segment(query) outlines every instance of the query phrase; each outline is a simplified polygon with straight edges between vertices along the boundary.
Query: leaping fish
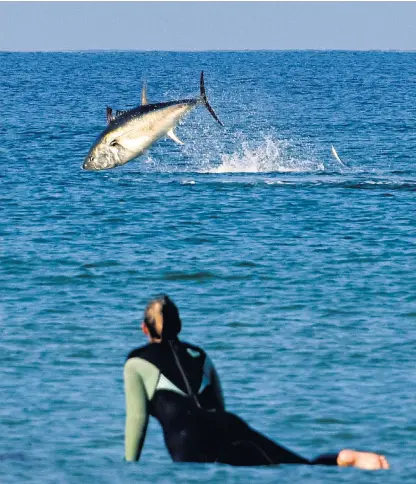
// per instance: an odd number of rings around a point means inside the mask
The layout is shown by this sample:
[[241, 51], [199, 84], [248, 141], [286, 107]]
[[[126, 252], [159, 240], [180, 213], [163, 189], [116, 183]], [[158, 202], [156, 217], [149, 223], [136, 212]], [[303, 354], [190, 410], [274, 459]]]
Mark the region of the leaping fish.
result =
[[196, 106], [203, 104], [218, 123], [223, 126], [221, 122], [210, 105], [207, 98], [204, 85], [204, 75], [202, 70], [200, 78], [200, 94], [198, 98], [151, 104], [147, 104], [146, 83], [143, 87], [141, 105], [130, 110], [113, 112], [111, 108], [107, 107], [107, 119], [108, 125], [98, 137], [91, 148], [83, 163], [83, 170], [101, 170], [113, 168], [124, 164], [141, 155], [155, 142], [164, 136], [168, 136], [179, 145], [184, 143], [177, 138], [173, 130], [181, 119]]

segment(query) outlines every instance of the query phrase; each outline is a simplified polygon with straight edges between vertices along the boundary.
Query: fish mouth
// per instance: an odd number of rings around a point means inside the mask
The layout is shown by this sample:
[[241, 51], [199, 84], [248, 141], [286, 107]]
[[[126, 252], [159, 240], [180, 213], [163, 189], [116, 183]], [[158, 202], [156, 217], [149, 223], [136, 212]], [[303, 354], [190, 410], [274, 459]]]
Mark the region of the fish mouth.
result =
[[94, 171], [102, 169], [105, 169], [107, 165], [107, 161], [108, 161], [106, 156], [98, 156], [94, 154], [89, 153], [84, 159], [84, 161], [82, 165], [82, 169], [85, 170]]
[[88, 171], [98, 171], [110, 169], [115, 167], [119, 165], [116, 160], [112, 159], [104, 158], [93, 158], [87, 157], [84, 161], [82, 165], [82, 169]]
[[94, 168], [93, 164], [88, 161], [90, 160], [85, 160], [83, 164], [82, 165], [82, 169], [85, 170], [94, 170]]
[[110, 169], [121, 164], [119, 154], [113, 150], [109, 149], [108, 147], [104, 146], [100, 151], [92, 153], [91, 152], [85, 157], [82, 165], [82, 169], [92, 171], [98, 171]]
[[82, 165], [82, 169], [85, 170], [94, 170], [95, 168], [95, 157], [90, 151], [86, 157], [85, 157]]

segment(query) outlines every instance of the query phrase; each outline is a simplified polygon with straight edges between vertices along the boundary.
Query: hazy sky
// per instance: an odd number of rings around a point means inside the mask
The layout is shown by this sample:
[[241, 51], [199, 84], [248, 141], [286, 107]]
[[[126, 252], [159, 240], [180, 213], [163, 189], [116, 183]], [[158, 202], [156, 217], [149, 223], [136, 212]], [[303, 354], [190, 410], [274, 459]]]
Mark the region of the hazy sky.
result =
[[17, 2], [0, 2], [0, 50], [6, 51], [125, 49], [142, 50], [235, 50], [258, 49], [347, 49], [416, 50], [416, 2], [124, 2], [25, 3]]

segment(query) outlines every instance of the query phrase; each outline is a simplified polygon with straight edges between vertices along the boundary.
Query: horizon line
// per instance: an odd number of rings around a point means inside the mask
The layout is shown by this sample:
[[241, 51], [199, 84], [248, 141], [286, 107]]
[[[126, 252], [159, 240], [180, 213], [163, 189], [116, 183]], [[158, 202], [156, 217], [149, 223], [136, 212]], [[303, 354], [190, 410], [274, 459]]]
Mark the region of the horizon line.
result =
[[276, 49], [269, 48], [259, 49], [249, 49], [196, 49], [198, 50], [166, 49], [72, 49], [50, 50], [4, 50], [0, 49], [1, 54], [9, 53], [12, 54], [31, 54], [40, 53], [44, 54], [51, 53], [108, 53], [112, 52], [129, 53], [195, 53], [229, 53], [233, 52], [238, 53], [253, 52], [368, 52], [391, 53], [416, 53], [416, 49], [385, 49], [381, 48], [361, 49], [356, 49], [324, 48], [320, 49], [316, 48], [298, 48]]

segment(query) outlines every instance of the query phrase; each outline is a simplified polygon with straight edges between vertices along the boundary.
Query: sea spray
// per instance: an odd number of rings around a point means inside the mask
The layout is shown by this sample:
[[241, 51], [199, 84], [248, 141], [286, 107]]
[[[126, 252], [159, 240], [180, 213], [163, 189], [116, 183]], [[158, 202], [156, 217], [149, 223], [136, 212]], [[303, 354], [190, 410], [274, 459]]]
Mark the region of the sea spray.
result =
[[313, 172], [325, 170], [325, 165], [319, 160], [309, 159], [287, 140], [283, 140], [277, 139], [271, 136], [266, 136], [260, 144], [255, 144], [245, 140], [236, 151], [230, 154], [222, 154], [219, 156], [220, 164], [211, 163], [211, 165], [202, 168], [201, 172], [210, 173], [264, 173], [279, 172], [283, 173], [292, 172]]

